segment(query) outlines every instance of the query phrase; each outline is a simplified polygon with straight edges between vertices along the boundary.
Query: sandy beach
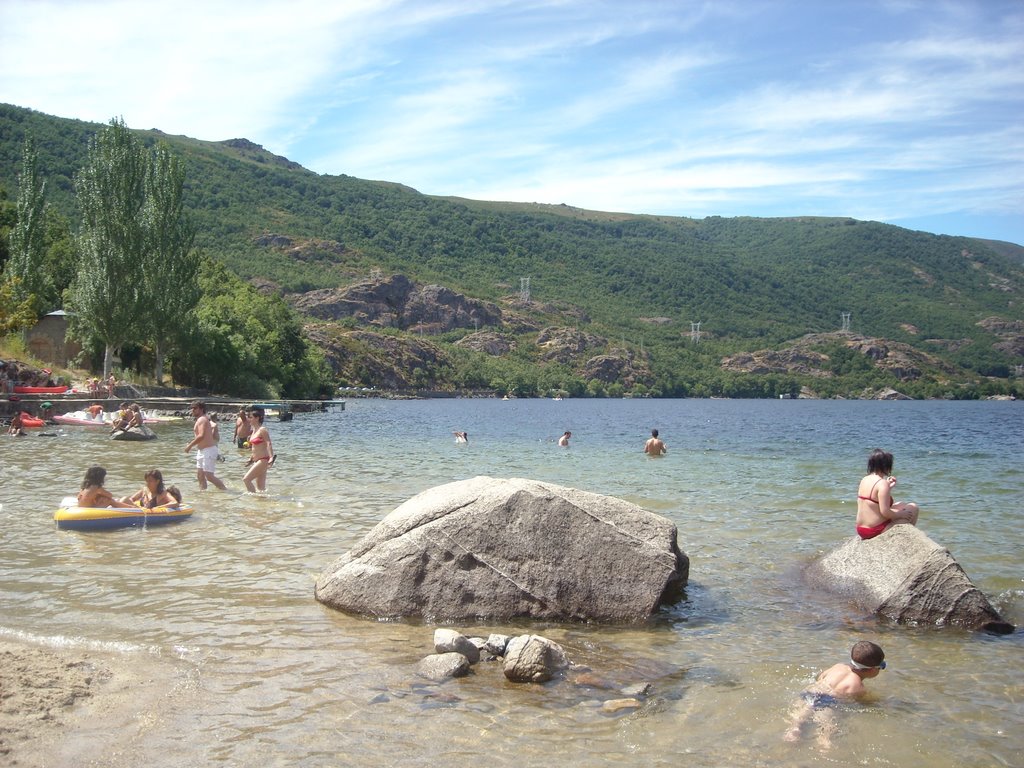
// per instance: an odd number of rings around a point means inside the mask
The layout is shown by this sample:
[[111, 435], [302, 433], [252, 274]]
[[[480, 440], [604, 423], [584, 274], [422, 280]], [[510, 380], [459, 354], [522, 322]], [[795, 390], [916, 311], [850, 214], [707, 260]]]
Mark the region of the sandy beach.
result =
[[27, 768], [54, 766], [120, 765], [130, 763], [133, 742], [155, 726], [163, 702], [176, 693], [174, 665], [161, 659], [43, 644], [0, 637], [0, 763]]

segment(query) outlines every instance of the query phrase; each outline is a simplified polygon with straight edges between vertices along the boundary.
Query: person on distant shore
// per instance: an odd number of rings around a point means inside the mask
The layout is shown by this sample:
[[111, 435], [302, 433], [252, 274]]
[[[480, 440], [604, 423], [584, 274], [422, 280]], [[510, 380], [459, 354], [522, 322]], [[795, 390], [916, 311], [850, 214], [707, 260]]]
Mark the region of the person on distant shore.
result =
[[106, 474], [105, 468], [98, 466], [92, 466], [86, 472], [77, 499], [78, 506], [88, 508], [135, 508], [135, 505], [115, 498], [103, 485]]
[[569, 442], [572, 435], [571, 431], [565, 431], [558, 441], [558, 445], [561, 447], [569, 447]]
[[468, 443], [468, 433], [464, 431], [456, 431], [452, 433], [454, 434], [456, 443]]
[[655, 457], [664, 455], [667, 451], [667, 447], [663, 441], [659, 438], [659, 429], [651, 429], [651, 436], [646, 442], [644, 448], [644, 452], [650, 456]]
[[194, 430], [194, 438], [185, 447], [185, 452], [189, 453], [193, 447], [197, 448], [196, 464], [198, 484], [201, 490], [206, 490], [208, 481], [221, 490], [226, 490], [226, 485], [215, 475], [217, 459], [219, 453], [210, 420], [206, 413], [206, 404], [201, 401], [194, 401], [191, 406], [191, 412], [195, 419]]
[[112, 372], [106, 382], [107, 396], [109, 399], [113, 399], [115, 395], [115, 391], [117, 380]]
[[892, 489], [896, 484], [896, 478], [891, 475], [894, 462], [893, 455], [880, 449], [875, 449], [869, 456], [867, 464], [868, 474], [861, 479], [859, 486], [857, 500], [856, 533], [863, 539], [871, 539], [880, 534], [894, 524], [917, 524], [919, 509], [916, 504], [908, 502], [895, 502], [892, 497]]
[[127, 502], [147, 509], [179, 503], [177, 499], [165, 488], [161, 472], [155, 468], [145, 472], [145, 486], [134, 494], [121, 499], [122, 502]]
[[851, 648], [850, 661], [836, 664], [819, 674], [815, 682], [803, 691], [799, 702], [791, 713], [792, 722], [783, 739], [794, 742], [800, 739], [802, 727], [809, 721], [814, 721], [818, 728], [817, 744], [824, 749], [831, 748], [831, 739], [838, 727], [833, 709], [842, 700], [858, 699], [867, 692], [863, 681], [877, 677], [880, 671], [886, 668], [885, 655], [881, 647], [870, 641], [859, 641]]
[[249, 448], [248, 439], [252, 432], [252, 428], [247, 410], [243, 405], [239, 410], [235, 420], [235, 424], [233, 437], [233, 441], [239, 449]]
[[252, 408], [249, 415], [252, 429], [252, 433], [249, 438], [249, 442], [252, 454], [247, 466], [248, 468], [243, 478], [246, 487], [249, 492], [264, 492], [266, 488], [266, 479], [267, 471], [276, 459], [268, 430], [264, 423], [265, 414], [262, 408]]

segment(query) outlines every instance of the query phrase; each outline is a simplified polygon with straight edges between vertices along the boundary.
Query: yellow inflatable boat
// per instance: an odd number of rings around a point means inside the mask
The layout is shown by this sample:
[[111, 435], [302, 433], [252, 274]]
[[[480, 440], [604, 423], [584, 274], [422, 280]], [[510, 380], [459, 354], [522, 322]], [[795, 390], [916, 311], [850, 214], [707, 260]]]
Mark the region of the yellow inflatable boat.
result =
[[188, 518], [193, 514], [193, 508], [186, 504], [148, 509], [139, 507], [134, 509], [126, 508], [94, 508], [78, 507], [76, 497], [66, 497], [62, 502], [60, 508], [53, 514], [58, 529], [85, 531], [108, 530], [125, 527], [137, 526], [141, 527], [179, 522]]

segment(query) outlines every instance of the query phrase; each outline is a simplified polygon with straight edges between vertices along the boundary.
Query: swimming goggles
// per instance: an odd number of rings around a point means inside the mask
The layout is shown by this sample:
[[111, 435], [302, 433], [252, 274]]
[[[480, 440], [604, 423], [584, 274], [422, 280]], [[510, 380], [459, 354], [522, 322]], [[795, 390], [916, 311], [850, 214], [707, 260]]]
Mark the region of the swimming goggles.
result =
[[864, 665], [857, 662], [851, 659], [849, 663], [856, 670], [863, 670], [878, 669], [882, 670], [886, 669], [887, 664], [884, 660], [878, 665], [874, 666]]

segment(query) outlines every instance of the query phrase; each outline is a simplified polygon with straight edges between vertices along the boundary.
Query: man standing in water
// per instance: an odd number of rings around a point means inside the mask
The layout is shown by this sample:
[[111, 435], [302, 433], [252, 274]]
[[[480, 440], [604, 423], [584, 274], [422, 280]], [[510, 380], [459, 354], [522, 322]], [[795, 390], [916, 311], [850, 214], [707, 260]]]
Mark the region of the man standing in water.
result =
[[194, 431], [195, 437], [185, 447], [185, 452], [189, 453], [193, 447], [197, 447], [197, 457], [196, 462], [198, 483], [201, 490], [206, 490], [208, 481], [221, 490], [226, 490], [226, 486], [215, 474], [217, 458], [219, 454], [213, 427], [206, 413], [205, 403], [196, 400], [191, 406], [192, 414], [195, 419]]
[[651, 429], [651, 436], [646, 442], [644, 448], [644, 452], [651, 456], [663, 456], [667, 451], [667, 447], [659, 437], [659, 433], [658, 429]]
[[569, 447], [569, 441], [572, 435], [571, 431], [565, 431], [563, 435], [558, 439], [558, 445], [562, 447]]

